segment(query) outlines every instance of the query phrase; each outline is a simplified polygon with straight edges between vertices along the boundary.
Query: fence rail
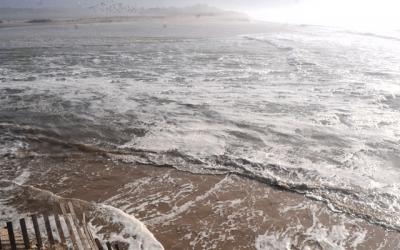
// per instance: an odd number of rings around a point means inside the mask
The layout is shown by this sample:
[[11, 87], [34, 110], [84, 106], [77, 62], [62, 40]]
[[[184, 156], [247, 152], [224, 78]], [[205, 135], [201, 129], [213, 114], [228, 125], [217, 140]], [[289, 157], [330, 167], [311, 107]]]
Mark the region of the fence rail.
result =
[[119, 250], [121, 246], [108, 242], [103, 243], [97, 238], [95, 238], [87, 226], [85, 213], [82, 214], [82, 220], [79, 219], [75, 212], [74, 205], [70, 202], [60, 204], [60, 213], [55, 212], [52, 214], [32, 215], [28, 217], [22, 218], [17, 222], [7, 222], [0, 230], [0, 250], [40, 249], [47, 250], [47, 249], [56, 250], [62, 249], [91, 250], [113, 250], [111, 249]]

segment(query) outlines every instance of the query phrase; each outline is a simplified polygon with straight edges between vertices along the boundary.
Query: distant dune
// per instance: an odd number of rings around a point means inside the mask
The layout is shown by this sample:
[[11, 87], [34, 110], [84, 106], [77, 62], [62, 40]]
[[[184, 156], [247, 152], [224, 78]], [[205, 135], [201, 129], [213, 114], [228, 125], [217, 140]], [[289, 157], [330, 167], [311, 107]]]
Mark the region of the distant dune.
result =
[[50, 19], [33, 19], [26, 22], [29, 23], [49, 23], [53, 21]]
[[190, 16], [198, 18], [205, 17], [210, 17], [224, 19], [248, 20], [247, 15], [237, 12], [232, 11], [228, 11], [220, 9], [206, 5], [194, 5], [194, 6], [183, 8], [154, 8], [138, 10], [137, 14], [146, 16], [148, 15], [170, 17], [188, 17]]
[[40, 9], [0, 8], [0, 14], [2, 20], [19, 21], [34, 21], [32, 23], [42, 23], [41, 21], [55, 20], [60, 19], [78, 19], [87, 18], [110, 17], [140, 17], [151, 16], [164, 17], [191, 16], [199, 18], [204, 17], [235, 18], [233, 19], [249, 19], [246, 15], [242, 13], [232, 11], [228, 11], [205, 5], [198, 5], [182, 8], [173, 7], [165, 8], [136, 8], [119, 4], [117, 5], [112, 5], [101, 4], [89, 7], [90, 8], [74, 9], [48, 9], [44, 8]]
[[52, 24], [50, 25], [65, 24], [79, 24], [92, 23], [119, 22], [153, 20], [161, 20], [165, 22], [185, 21], [194, 22], [248, 22], [250, 19], [244, 14], [232, 11], [227, 11], [205, 5], [199, 5], [183, 8], [158, 8], [140, 9], [128, 8], [129, 14], [124, 10], [119, 11], [114, 5], [111, 12], [107, 10], [106, 6], [103, 5], [81, 10], [61, 10], [39, 9], [0, 9], [0, 14], [7, 22], [0, 22], [0, 27], [10, 27]]

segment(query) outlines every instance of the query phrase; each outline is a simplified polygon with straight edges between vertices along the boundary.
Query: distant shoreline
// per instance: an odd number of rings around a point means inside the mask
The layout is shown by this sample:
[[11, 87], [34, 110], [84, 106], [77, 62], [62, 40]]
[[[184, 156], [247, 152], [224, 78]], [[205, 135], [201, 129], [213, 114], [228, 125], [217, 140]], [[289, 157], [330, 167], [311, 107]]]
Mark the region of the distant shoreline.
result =
[[72, 19], [64, 18], [66, 19], [57, 19], [39, 18], [24, 20], [8, 21], [0, 20], [0, 28], [25, 27], [29, 26], [48, 25], [62, 25], [69, 24], [76, 25], [81, 24], [104, 23], [144, 21], [146, 20], [151, 21], [155, 20], [168, 22], [179, 21], [188, 21], [195, 22], [201, 20], [201, 22], [222, 22], [233, 23], [237, 22], [242, 23], [246, 23], [252, 21], [248, 18], [241, 17], [235, 17], [220, 15], [202, 15], [198, 14], [196, 15], [177, 15], [173, 16], [159, 15], [117, 16], [103, 17], [91, 17]]
[[183, 21], [198, 21], [205, 22], [209, 21], [218, 22], [249, 22], [251, 19], [245, 14], [237, 12], [224, 10], [204, 5], [196, 5], [191, 7], [181, 8], [165, 8], [133, 9], [121, 7], [111, 10], [107, 10], [93, 8], [88, 10], [84, 9], [75, 10], [71, 9], [24, 9], [0, 8], [0, 27], [14, 27], [34, 25], [53, 24], [81, 24], [94, 23], [117, 22], [145, 20], [165, 20], [172, 21], [176, 20]]

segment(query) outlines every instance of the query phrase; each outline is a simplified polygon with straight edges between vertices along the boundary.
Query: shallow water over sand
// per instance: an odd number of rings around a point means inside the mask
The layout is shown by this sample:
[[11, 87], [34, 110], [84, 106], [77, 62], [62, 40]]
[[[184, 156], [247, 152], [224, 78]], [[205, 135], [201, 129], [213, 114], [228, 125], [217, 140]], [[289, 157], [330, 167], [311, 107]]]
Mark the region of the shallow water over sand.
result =
[[[39, 156], [24, 159], [23, 163], [32, 167], [29, 178], [22, 187], [18, 187], [11, 193], [3, 193], [3, 185], [0, 191], [2, 196], [13, 196], [7, 203], [10, 208], [18, 208], [16, 216], [20, 214], [36, 212], [35, 208], [45, 209], [48, 203], [41, 193], [48, 189], [65, 198], [71, 198], [108, 205], [118, 208], [142, 221], [166, 249], [324, 249], [395, 249], [400, 244], [398, 233], [345, 214], [332, 212], [324, 203], [309, 199], [300, 194], [271, 187], [263, 183], [231, 174], [213, 175], [196, 175], [166, 167], [157, 167], [149, 165], [137, 165], [111, 160], [107, 157], [98, 154], [88, 153], [78, 154], [69, 152], [67, 155]], [[24, 187], [31, 185], [38, 187], [37, 192], [28, 192], [42, 198], [31, 197]], [[123, 222], [129, 230], [131, 221], [127, 220]], [[27, 196], [31, 198], [29, 204], [22, 198]], [[111, 210], [101, 216], [110, 216]], [[131, 235], [125, 241], [132, 240]]]

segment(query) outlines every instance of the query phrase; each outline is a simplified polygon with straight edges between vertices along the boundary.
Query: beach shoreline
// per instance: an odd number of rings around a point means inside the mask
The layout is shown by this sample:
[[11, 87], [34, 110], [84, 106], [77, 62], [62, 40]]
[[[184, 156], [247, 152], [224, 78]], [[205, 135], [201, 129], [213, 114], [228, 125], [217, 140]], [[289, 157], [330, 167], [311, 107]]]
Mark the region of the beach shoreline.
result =
[[[173, 168], [129, 163], [113, 160], [103, 155], [86, 153], [70, 156], [28, 157], [26, 164], [30, 164], [29, 176], [24, 184], [46, 190], [65, 198], [70, 198], [110, 205], [120, 209], [142, 221], [166, 249], [284, 249], [303, 249], [307, 247], [314, 249], [336, 247], [362, 249], [390, 249], [399, 244], [399, 233], [345, 214], [332, 212], [324, 203], [310, 199], [301, 194], [275, 188], [260, 182], [231, 174], [217, 175], [201, 175], [180, 171]], [[384, 238], [385, 242], [380, 241]]]

